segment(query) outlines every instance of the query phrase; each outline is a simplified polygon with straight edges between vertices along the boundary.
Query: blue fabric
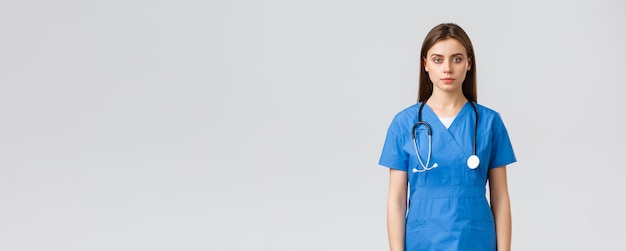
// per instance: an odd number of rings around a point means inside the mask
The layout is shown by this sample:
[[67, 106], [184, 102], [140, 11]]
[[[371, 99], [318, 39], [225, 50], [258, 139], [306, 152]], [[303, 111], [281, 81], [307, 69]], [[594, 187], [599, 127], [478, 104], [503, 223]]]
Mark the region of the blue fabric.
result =
[[[517, 161], [505, 126], [499, 114], [489, 108], [476, 104], [479, 116], [477, 136], [477, 154], [480, 159], [480, 166], [474, 170], [467, 168], [467, 158], [473, 154], [474, 132], [476, 116], [471, 104], [467, 102], [447, 130], [429, 106], [425, 105], [422, 111], [422, 120], [428, 123], [432, 130], [432, 148], [430, 166], [437, 162], [437, 168], [421, 173], [412, 172], [413, 168], [422, 169], [416, 155], [411, 136], [411, 128], [417, 122], [419, 103], [409, 107], [396, 114], [389, 127], [379, 162], [380, 165], [408, 172], [409, 192], [409, 205], [406, 222], [406, 235], [405, 242], [407, 251], [426, 250], [496, 250], [495, 227], [493, 217], [486, 196], [487, 169], [501, 167]], [[428, 137], [424, 126], [418, 128], [417, 145], [424, 164], [428, 156]]]

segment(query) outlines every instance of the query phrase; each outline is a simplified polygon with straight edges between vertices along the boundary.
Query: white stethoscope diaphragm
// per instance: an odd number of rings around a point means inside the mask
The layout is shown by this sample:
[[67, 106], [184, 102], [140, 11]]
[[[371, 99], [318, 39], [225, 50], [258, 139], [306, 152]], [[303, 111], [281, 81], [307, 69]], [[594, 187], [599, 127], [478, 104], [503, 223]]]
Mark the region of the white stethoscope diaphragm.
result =
[[[438, 167], [438, 164], [436, 163], [429, 167], [430, 159], [431, 161], [432, 141], [432, 131], [429, 124], [421, 120], [421, 113], [426, 101], [423, 101], [419, 108], [418, 113], [418, 122], [413, 125], [412, 130], [412, 141], [419, 164], [422, 169], [414, 168], [411, 170], [415, 173], [428, 171]], [[428, 153], [426, 163], [423, 163], [417, 147], [416, 138], [416, 128], [421, 125], [426, 126], [428, 137]], [[480, 160], [476, 153], [477, 130], [478, 126], [478, 111], [474, 103], [470, 101], [470, 103], [475, 111], [476, 117], [473, 136], [473, 147], [474, 153], [467, 160], [467, 165], [469, 169], [473, 170], [477, 169], [480, 164]]]
[[468, 167], [471, 169], [475, 169], [479, 166], [480, 162], [480, 160], [477, 155], [472, 155], [468, 158], [467, 163]]

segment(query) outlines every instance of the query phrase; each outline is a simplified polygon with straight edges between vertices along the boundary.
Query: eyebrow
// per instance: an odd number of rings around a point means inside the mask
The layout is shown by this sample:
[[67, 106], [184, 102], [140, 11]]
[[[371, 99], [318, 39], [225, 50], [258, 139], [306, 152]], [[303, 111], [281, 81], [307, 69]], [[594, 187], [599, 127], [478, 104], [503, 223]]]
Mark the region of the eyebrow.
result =
[[[436, 54], [434, 53], [429, 56], [434, 57], [442, 57], [444, 56], [440, 54]], [[466, 56], [462, 53], [454, 53], [456, 54], [452, 54], [451, 56]]]

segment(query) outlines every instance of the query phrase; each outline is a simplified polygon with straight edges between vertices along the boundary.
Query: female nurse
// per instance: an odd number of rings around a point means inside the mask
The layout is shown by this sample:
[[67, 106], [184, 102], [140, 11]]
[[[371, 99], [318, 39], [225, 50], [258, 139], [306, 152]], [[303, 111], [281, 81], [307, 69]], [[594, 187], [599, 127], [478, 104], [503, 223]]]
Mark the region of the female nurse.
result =
[[[511, 233], [511, 215], [507, 181], [506, 165], [517, 161], [505, 126], [498, 112], [477, 103], [475, 53], [467, 33], [460, 26], [450, 23], [444, 23], [434, 27], [427, 35], [422, 43], [418, 103], [404, 109], [396, 114], [388, 129], [379, 164], [389, 168], [389, 187], [387, 207], [387, 226], [389, 243], [391, 251], [442, 250], [510, 251]], [[486, 197], [487, 182], [489, 182], [489, 202]]]

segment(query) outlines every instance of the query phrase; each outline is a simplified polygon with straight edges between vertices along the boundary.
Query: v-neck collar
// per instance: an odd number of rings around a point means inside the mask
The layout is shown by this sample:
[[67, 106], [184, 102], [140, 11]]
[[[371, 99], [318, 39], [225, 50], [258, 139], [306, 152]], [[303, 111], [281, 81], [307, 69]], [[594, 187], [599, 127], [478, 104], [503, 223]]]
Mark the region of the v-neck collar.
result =
[[449, 127], [446, 127], [440, 119], [427, 103], [424, 104], [424, 107], [423, 112], [425, 110], [432, 116], [437, 119], [436, 120], [439, 128], [448, 131], [454, 127], [455, 127], [455, 125], [459, 123], [458, 120], [460, 120], [460, 117], [463, 117], [466, 112], [467, 109], [470, 109], [467, 107], [471, 105], [469, 101], [467, 101], [462, 107], [456, 115], [454, 115], [454, 119], [450, 125]]
[[430, 124], [433, 132], [433, 142], [437, 141], [439, 143], [432, 143], [437, 144], [441, 143], [448, 146], [446, 150], [455, 152], [461, 156], [467, 156], [471, 155], [472, 151], [471, 139], [466, 134], [468, 114], [468, 110], [472, 110], [471, 104], [468, 101], [457, 114], [449, 128], [446, 128], [444, 124], [439, 119], [432, 109], [426, 104], [423, 110], [422, 120]]

